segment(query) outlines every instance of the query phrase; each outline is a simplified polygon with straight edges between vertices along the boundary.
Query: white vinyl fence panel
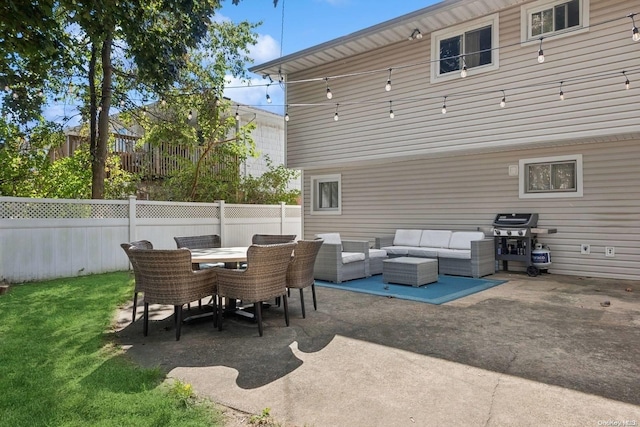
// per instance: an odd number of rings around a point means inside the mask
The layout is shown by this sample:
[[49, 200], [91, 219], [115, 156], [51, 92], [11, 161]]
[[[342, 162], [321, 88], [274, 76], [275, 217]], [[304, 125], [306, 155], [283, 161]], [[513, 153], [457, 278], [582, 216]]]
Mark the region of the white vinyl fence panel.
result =
[[145, 239], [151, 241], [156, 249], [172, 249], [176, 247], [173, 236], [220, 234], [224, 246], [249, 246], [253, 234], [294, 234], [302, 239], [301, 207], [283, 205], [234, 205], [223, 202], [204, 203], [139, 201], [134, 197], [120, 201], [95, 200], [37, 199], [0, 197], [0, 279], [14, 283], [125, 270], [129, 268], [128, 259], [120, 247], [123, 242]]

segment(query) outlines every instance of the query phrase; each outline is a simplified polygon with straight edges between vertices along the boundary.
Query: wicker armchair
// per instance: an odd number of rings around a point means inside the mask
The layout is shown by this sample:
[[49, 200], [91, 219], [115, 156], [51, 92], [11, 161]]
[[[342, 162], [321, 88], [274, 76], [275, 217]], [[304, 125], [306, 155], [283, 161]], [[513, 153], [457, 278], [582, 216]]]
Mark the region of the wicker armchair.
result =
[[316, 238], [322, 238], [324, 242], [318, 254], [314, 267], [314, 278], [318, 280], [328, 281], [336, 283], [354, 279], [364, 278], [369, 275], [369, 262], [368, 255], [369, 241], [342, 240], [339, 233], [324, 233], [315, 235]]
[[[155, 250], [139, 249], [132, 247], [129, 252], [134, 267], [141, 282], [141, 289], [144, 295], [144, 321], [143, 332], [146, 337], [148, 333], [148, 308], [150, 303], [174, 305], [174, 321], [176, 329], [176, 340], [180, 339], [182, 319], [182, 308], [184, 304], [209, 296], [213, 296], [216, 292], [216, 271], [219, 269], [193, 270], [191, 264], [191, 254], [188, 249], [164, 250]], [[214, 297], [214, 312], [217, 311]]]
[[[178, 249], [179, 248], [197, 249], [216, 248], [221, 248], [221, 239], [219, 235], [201, 235], [199, 236], [186, 236], [174, 237]], [[221, 263], [217, 264], [207, 264], [209, 263], [202, 264], [194, 263], [192, 268], [196, 269], [207, 268], [225, 265]]]
[[317, 310], [314, 275], [314, 266], [317, 255], [323, 243], [323, 239], [317, 239], [313, 240], [299, 240], [295, 249], [293, 258], [289, 265], [287, 272], [287, 288], [296, 288], [300, 290], [300, 294], [302, 317], [306, 319], [303, 291], [305, 287], [311, 286], [314, 310]]
[[129, 249], [132, 247], [135, 247], [139, 249], [153, 249], [152, 243], [146, 240], [142, 240], [138, 241], [134, 241], [129, 243], [123, 243], [120, 245], [126, 254], [130, 261], [132, 265], [134, 273], [134, 291], [132, 319], [132, 323], [135, 321], [137, 308], [137, 304], [138, 294], [140, 291], [140, 280], [139, 275], [135, 267], [129, 253]]
[[[295, 241], [289, 243], [270, 245], [253, 245], [248, 248], [247, 255], [247, 268], [243, 270], [235, 269], [217, 269], [217, 295], [221, 298], [236, 299], [241, 300], [245, 303], [253, 303], [260, 336], [263, 336], [262, 315], [262, 302], [279, 297], [283, 297], [285, 319], [286, 325], [289, 326], [286, 277], [288, 265], [291, 261], [292, 253], [296, 245]], [[218, 328], [222, 331], [222, 303], [218, 311]]]
[[267, 245], [274, 244], [287, 243], [295, 240], [297, 235], [280, 235], [258, 234], [254, 234], [252, 237], [252, 244], [261, 245]]

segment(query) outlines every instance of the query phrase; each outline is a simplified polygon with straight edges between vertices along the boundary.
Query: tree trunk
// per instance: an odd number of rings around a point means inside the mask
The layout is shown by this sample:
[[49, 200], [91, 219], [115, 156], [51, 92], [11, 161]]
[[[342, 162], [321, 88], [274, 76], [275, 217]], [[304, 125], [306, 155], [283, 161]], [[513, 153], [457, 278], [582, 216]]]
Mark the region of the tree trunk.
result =
[[102, 48], [101, 57], [102, 71], [103, 75], [101, 91], [100, 110], [98, 115], [97, 134], [95, 153], [92, 159], [92, 199], [104, 199], [104, 187], [106, 175], [105, 168], [109, 136], [109, 113], [112, 95], [112, 77], [111, 54], [111, 47], [113, 34], [110, 30], [106, 35]]
[[[97, 97], [95, 80], [97, 56], [97, 50], [95, 42], [91, 42], [91, 53], [88, 72], [89, 90], [90, 103], [89, 106], [89, 147], [90, 157], [92, 164], [92, 172], [93, 170], [93, 165], [97, 156], [96, 152], [97, 136], [97, 123], [96, 118], [97, 104], [96, 99]], [[93, 184], [92, 186], [92, 196], [93, 194]]]

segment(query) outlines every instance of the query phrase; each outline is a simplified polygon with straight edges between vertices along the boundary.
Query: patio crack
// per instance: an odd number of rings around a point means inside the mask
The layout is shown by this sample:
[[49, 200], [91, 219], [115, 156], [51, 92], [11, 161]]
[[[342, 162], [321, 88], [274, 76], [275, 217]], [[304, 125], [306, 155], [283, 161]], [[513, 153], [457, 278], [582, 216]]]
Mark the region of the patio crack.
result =
[[507, 365], [503, 371], [499, 373], [498, 378], [492, 391], [491, 399], [488, 411], [487, 418], [484, 424], [485, 426], [489, 425], [492, 419], [495, 400], [498, 389], [501, 383], [502, 376], [510, 372], [512, 364], [513, 364], [517, 357], [517, 352], [510, 348], [509, 350], [511, 354], [511, 356], [508, 361]]

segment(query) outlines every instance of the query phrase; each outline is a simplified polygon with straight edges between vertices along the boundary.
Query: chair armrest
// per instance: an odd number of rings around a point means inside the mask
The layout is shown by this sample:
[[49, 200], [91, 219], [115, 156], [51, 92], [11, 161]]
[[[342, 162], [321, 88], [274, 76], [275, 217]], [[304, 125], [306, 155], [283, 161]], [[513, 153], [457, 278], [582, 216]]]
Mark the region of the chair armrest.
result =
[[495, 246], [494, 239], [487, 238], [481, 240], [471, 241], [471, 259], [479, 259], [483, 255], [492, 254], [493, 257], [495, 254]]
[[391, 246], [393, 245], [393, 242], [394, 236], [390, 235], [392, 236], [380, 236], [375, 238], [375, 246], [373, 246], [377, 249], [380, 249], [384, 247]]
[[342, 246], [344, 252], [360, 252], [365, 253], [368, 258], [369, 241], [365, 241], [347, 240], [349, 241], [342, 240]]

